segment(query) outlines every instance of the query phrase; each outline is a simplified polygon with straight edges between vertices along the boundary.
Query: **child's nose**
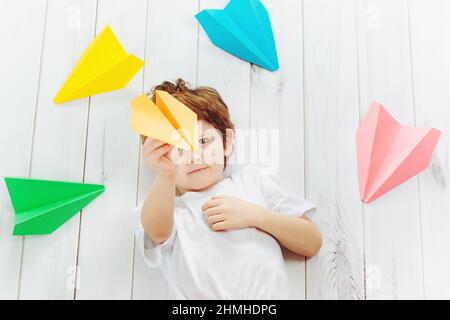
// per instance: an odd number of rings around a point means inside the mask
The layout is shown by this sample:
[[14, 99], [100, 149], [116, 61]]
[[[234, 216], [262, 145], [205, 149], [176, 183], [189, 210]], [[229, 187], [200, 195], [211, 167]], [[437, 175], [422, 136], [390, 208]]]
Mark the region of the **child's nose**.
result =
[[198, 164], [202, 163], [203, 159], [203, 156], [201, 151], [199, 150], [195, 151], [192, 151], [188, 152], [188, 159], [190, 164]]

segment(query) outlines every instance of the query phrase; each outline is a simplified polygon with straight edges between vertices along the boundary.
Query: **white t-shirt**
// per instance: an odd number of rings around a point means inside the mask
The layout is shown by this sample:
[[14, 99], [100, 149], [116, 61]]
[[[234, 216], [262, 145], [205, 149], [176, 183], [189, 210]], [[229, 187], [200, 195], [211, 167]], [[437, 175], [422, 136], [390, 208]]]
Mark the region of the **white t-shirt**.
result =
[[214, 195], [234, 196], [264, 206], [282, 214], [299, 217], [306, 213], [311, 219], [317, 206], [296, 195], [284, 192], [271, 176], [262, 175], [256, 167], [246, 167], [239, 172], [225, 178], [205, 192], [187, 192], [175, 200], [174, 227], [170, 236], [164, 243], [158, 244], [146, 235], [140, 223], [137, 233], [137, 243], [147, 265], [151, 267], [160, 267], [168, 285], [170, 299], [236, 299], [240, 300], [255, 299], [289, 299], [289, 287], [286, 268], [280, 246], [277, 240], [269, 234], [257, 228], [253, 227], [235, 230], [215, 231], [211, 229], [201, 209], [202, 205]]

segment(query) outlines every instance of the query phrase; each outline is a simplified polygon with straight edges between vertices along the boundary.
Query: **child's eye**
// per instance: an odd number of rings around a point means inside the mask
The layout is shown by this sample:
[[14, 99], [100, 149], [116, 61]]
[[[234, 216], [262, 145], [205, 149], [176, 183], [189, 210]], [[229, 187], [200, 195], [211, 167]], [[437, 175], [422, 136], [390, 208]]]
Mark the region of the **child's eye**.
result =
[[211, 141], [214, 141], [214, 137], [201, 137], [203, 138], [199, 139], [199, 141], [201, 145], [205, 145], [213, 142]]

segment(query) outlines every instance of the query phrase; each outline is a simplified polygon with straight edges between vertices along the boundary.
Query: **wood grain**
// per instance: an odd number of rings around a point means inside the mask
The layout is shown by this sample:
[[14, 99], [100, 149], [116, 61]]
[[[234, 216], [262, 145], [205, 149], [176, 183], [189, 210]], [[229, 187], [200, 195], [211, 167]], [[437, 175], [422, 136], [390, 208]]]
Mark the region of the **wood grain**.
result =
[[[130, 100], [142, 92], [142, 69], [124, 89], [102, 95], [92, 97], [89, 110], [89, 120], [84, 181], [92, 183], [103, 183], [107, 191], [82, 212], [79, 244], [78, 265], [79, 286], [76, 290], [76, 299], [130, 299], [132, 287], [135, 222], [132, 215], [136, 202], [139, 149], [139, 136], [131, 132], [130, 121]], [[127, 2], [126, 6], [119, 0], [100, 0], [98, 6], [96, 30], [100, 32], [108, 23], [127, 52], [144, 58], [146, 36], [146, 12], [147, 4], [145, 0], [134, 0]]]
[[323, 245], [319, 254], [307, 262], [307, 299], [364, 299], [363, 221], [362, 208], [358, 195], [356, 169], [355, 134], [358, 123], [358, 82], [356, 48], [355, 10], [353, 1], [312, 1], [306, 0], [303, 7], [304, 19], [304, 71], [307, 144], [306, 148], [307, 160], [307, 196], [319, 205], [316, 221], [323, 235]]
[[[0, 39], [9, 47], [5, 50], [0, 50], [0, 145], [2, 152], [0, 159], [0, 176], [29, 176], [34, 128], [35, 113], [38, 93], [41, 68], [41, 55], [45, 25], [46, 1], [16, 1], [10, 0], [0, 2]], [[14, 224], [13, 211], [8, 197], [6, 188], [2, 182], [0, 189], [0, 299], [17, 299], [20, 277], [23, 237], [11, 237]]]
[[[366, 274], [367, 299], [423, 299], [423, 277], [418, 183], [417, 178], [413, 178], [386, 194], [382, 198], [364, 206], [366, 267], [371, 271]], [[414, 112], [407, 8], [406, 1], [356, 1], [357, 15], [360, 104], [360, 118], [366, 114], [372, 101], [381, 102], [403, 125], [414, 125]]]
[[450, 299], [450, 275], [448, 271], [450, 264], [450, 256], [448, 248], [450, 241], [450, 191], [449, 187], [450, 175], [450, 147], [448, 135], [450, 131], [450, 113], [448, 112], [450, 104], [450, 63], [448, 58], [450, 54], [450, 3], [444, 0], [425, 3], [420, 1], [410, 1], [409, 13], [412, 61], [415, 114], [417, 126], [432, 126], [442, 131], [443, 133], [429, 167], [423, 174], [419, 175], [421, 220], [422, 224], [422, 234], [425, 299]]
[[[67, 181], [83, 181], [84, 159], [88, 109], [88, 99], [83, 99], [55, 107], [52, 99], [86, 47], [93, 38], [96, 12], [96, 3], [88, 0], [82, 1], [49, 1], [42, 59], [41, 74], [36, 114], [31, 171], [31, 177]], [[23, 299], [73, 299], [73, 288], [68, 284], [76, 259], [79, 216], [75, 216], [50, 236], [30, 236], [25, 238], [23, 253], [20, 293], [19, 297]], [[80, 25], [72, 20], [72, 11], [81, 13], [75, 19], [80, 19]]]

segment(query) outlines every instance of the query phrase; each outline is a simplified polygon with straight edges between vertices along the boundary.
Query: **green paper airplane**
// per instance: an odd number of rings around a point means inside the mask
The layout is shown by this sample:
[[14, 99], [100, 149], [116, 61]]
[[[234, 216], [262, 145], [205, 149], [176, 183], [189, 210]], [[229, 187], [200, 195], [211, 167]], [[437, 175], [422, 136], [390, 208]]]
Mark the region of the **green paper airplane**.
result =
[[78, 212], [87, 205], [106, 189], [103, 185], [88, 184], [68, 182], [42, 180], [26, 178], [21, 178], [5, 177], [4, 179], [11, 199], [15, 214], [15, 226], [13, 231], [13, 235], [42, 235], [49, 234], [53, 232]]

